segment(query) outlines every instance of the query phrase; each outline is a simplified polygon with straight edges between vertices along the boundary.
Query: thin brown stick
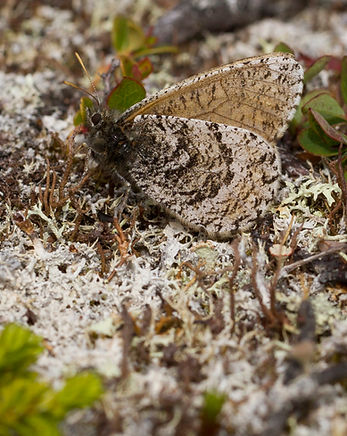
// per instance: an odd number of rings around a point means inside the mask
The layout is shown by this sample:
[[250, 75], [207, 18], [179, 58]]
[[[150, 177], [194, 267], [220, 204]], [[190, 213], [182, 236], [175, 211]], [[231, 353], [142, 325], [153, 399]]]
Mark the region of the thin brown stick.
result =
[[235, 301], [234, 282], [238, 272], [239, 267], [241, 263], [241, 260], [238, 247], [239, 243], [239, 239], [236, 239], [232, 244], [232, 248], [234, 256], [234, 262], [232, 274], [229, 280], [230, 302], [230, 310], [231, 318], [232, 322], [231, 333], [233, 333], [235, 329], [235, 322], [236, 324], [235, 315]]
[[[276, 291], [277, 285], [280, 275], [281, 270], [283, 266], [284, 260], [285, 260], [283, 256], [278, 256], [280, 257], [276, 258], [277, 262], [275, 273], [272, 279], [271, 284], [269, 288], [270, 298], [270, 309], [272, 313], [275, 317], [279, 317], [276, 308]], [[281, 247], [280, 252], [282, 252], [282, 249], [290, 234], [293, 225], [294, 219], [294, 215], [292, 215], [290, 222], [286, 231], [283, 236], [280, 246]]]
[[89, 179], [93, 173], [94, 171], [94, 169], [89, 169], [85, 175], [84, 175], [82, 179], [79, 183], [69, 190], [70, 194], [74, 194], [76, 191], [80, 190], [83, 186]]
[[48, 159], [46, 159], [47, 168], [46, 181], [46, 185], [43, 197], [44, 212], [45, 210], [46, 215], [48, 215], [50, 211], [50, 207], [48, 201], [50, 189], [50, 163]]
[[338, 247], [333, 247], [323, 252], [310, 256], [306, 258], [293, 263], [282, 268], [281, 272], [281, 276], [286, 273], [290, 272], [299, 267], [309, 263], [315, 260], [329, 255], [340, 251], [345, 252], [347, 249], [347, 244], [343, 243], [342, 244], [337, 246]]
[[74, 228], [71, 234], [69, 239], [72, 241], [75, 241], [83, 218], [83, 212], [79, 211], [78, 212], [77, 217], [76, 217], [74, 225]]
[[253, 248], [252, 259], [252, 263], [251, 280], [254, 292], [257, 298], [260, 305], [262, 311], [266, 318], [271, 324], [275, 324], [275, 318], [273, 314], [266, 306], [263, 301], [263, 299], [259, 288], [257, 283], [256, 276], [258, 268], [258, 264], [256, 258], [257, 252], [254, 246]]
[[344, 205], [345, 211], [346, 215], [347, 213], [347, 187], [346, 180], [344, 176], [344, 173], [342, 161], [342, 151], [343, 145], [344, 144], [340, 143], [338, 155], [337, 165], [338, 169], [338, 180], [342, 193], [341, 197]]
[[100, 273], [101, 277], [104, 277], [105, 273], [107, 272], [106, 259], [104, 251], [100, 243], [99, 244], [98, 242], [96, 247], [100, 257], [101, 263], [101, 269]]
[[52, 185], [51, 185], [49, 201], [50, 207], [52, 209], [56, 208], [55, 207], [54, 192], [56, 184], [57, 176], [56, 171], [53, 170], [52, 181]]
[[73, 162], [73, 158], [74, 154], [72, 150], [73, 149], [70, 145], [68, 154], [66, 167], [61, 181], [59, 185], [59, 199], [57, 203], [59, 205], [63, 204], [66, 200], [66, 198], [64, 195], [64, 189], [68, 181], [70, 175]]

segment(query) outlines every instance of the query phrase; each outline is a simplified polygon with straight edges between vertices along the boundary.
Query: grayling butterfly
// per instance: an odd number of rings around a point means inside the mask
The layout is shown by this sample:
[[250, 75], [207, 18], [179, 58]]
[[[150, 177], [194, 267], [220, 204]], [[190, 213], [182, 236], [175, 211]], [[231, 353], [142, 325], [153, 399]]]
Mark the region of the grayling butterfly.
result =
[[211, 238], [226, 238], [236, 232], [248, 230], [266, 210], [277, 193], [281, 168], [276, 142], [283, 134], [298, 105], [303, 87], [303, 69], [290, 53], [274, 53], [245, 59], [199, 74], [173, 85], [134, 105], [118, 118], [109, 110], [97, 108], [89, 113], [86, 140], [97, 160], [101, 163], [111, 165], [115, 172], [140, 189], [188, 227], [206, 232]]

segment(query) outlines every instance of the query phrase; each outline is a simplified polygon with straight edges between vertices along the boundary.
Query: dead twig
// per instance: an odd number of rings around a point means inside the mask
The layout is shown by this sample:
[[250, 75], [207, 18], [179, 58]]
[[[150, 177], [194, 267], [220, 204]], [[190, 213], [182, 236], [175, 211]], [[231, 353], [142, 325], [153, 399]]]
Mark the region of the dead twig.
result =
[[337, 213], [342, 207], [345, 217], [347, 217], [347, 187], [346, 180], [344, 175], [344, 171], [342, 159], [342, 153], [343, 145], [341, 142], [339, 146], [338, 156], [337, 160], [329, 163], [329, 167], [336, 177], [339, 186], [341, 190], [341, 199], [337, 203], [330, 213], [328, 219], [330, 227], [333, 220]]
[[101, 244], [99, 243], [98, 242], [96, 246], [97, 250], [97, 251], [100, 257], [101, 263], [101, 269], [100, 274], [102, 278], [104, 275], [107, 271], [106, 261], [106, 257], [103, 249]]
[[[257, 254], [255, 247], [253, 247], [252, 258], [252, 262], [251, 279], [252, 287], [260, 305], [262, 312], [270, 326], [273, 326], [277, 324], [277, 320], [278, 318], [276, 310], [271, 310], [265, 305], [260, 289], [258, 285], [257, 276], [258, 269]], [[271, 308], [275, 305], [272, 303]]]
[[114, 237], [118, 245], [118, 249], [120, 254], [121, 259], [117, 264], [115, 269], [110, 274], [107, 279], [110, 282], [116, 274], [116, 269], [123, 265], [131, 255], [130, 253], [132, 249], [133, 242], [129, 236], [129, 233], [135, 224], [135, 219], [132, 220], [130, 228], [125, 231], [124, 232], [119, 222], [118, 218], [114, 217], [113, 220], [113, 224], [117, 232]]
[[233, 269], [231, 277], [229, 277], [229, 281], [230, 303], [230, 313], [232, 322], [231, 333], [233, 333], [235, 329], [235, 297], [234, 282], [238, 272], [241, 263], [241, 259], [238, 247], [239, 247], [239, 239], [235, 239], [232, 244], [232, 248], [234, 255], [234, 260]]
[[322, 257], [324, 257], [337, 252], [345, 252], [347, 248], [347, 244], [345, 243], [341, 243], [336, 246], [329, 249], [324, 252], [319, 253], [293, 263], [289, 265], [285, 266], [281, 269], [280, 276], [282, 276], [292, 271], [297, 268], [302, 266]]
[[43, 196], [43, 204], [46, 215], [49, 215], [50, 211], [48, 200], [50, 189], [50, 163], [48, 159], [46, 159], [46, 166], [47, 164], [46, 173], [46, 187]]

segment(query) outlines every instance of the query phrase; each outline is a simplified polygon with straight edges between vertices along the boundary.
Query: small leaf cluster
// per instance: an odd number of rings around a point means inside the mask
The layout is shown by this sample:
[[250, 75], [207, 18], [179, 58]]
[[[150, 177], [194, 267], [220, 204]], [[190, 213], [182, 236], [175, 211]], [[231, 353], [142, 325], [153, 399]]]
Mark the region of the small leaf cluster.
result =
[[60, 432], [58, 426], [68, 412], [74, 409], [87, 407], [93, 404], [102, 395], [102, 386], [100, 378], [91, 372], [83, 372], [65, 380], [65, 384], [60, 390], [56, 391], [47, 383], [39, 379], [38, 374], [30, 369], [30, 365], [34, 363], [43, 350], [42, 339], [27, 329], [15, 324], [7, 324], [0, 334], [0, 436], [30, 436], [35, 435], [48, 436], [60, 436]]
[[[298, 107], [290, 127], [292, 132], [299, 131], [298, 136], [298, 141], [300, 145], [304, 150], [312, 155], [323, 157], [336, 157], [340, 154], [341, 163], [344, 169], [345, 177], [347, 180], [347, 135], [343, 132], [347, 132], [347, 55], [341, 59], [337, 59], [330, 56], [322, 56], [313, 62], [306, 70], [304, 74], [304, 83], [305, 85], [324, 69], [328, 69], [334, 72], [338, 80], [338, 85], [333, 91], [326, 89], [315, 89], [304, 94]], [[293, 52], [290, 48], [281, 42], [274, 50], [278, 51]]]
[[[303, 97], [300, 104], [294, 120], [294, 124], [303, 126], [298, 136], [299, 144], [307, 151], [312, 154], [326, 157], [337, 156], [340, 144], [343, 144], [344, 161], [346, 162], [347, 156], [347, 135], [342, 132], [347, 129], [347, 119], [345, 111], [338, 101], [339, 96], [341, 96], [343, 106], [347, 106], [347, 55], [339, 63], [340, 72], [339, 95], [334, 95], [326, 89], [316, 89], [309, 92]], [[304, 77], [304, 83], [308, 82], [316, 75], [325, 68], [328, 67], [331, 60], [331, 56], [324, 56], [315, 61], [314, 64], [306, 70]]]
[[[140, 101], [146, 96], [146, 92], [142, 82], [146, 78], [153, 72], [153, 66], [148, 56], [163, 53], [175, 52], [176, 48], [172, 46], [156, 46], [157, 40], [151, 33], [145, 33], [141, 27], [131, 20], [123, 16], [116, 16], [113, 21], [113, 26], [111, 34], [111, 42], [116, 54], [117, 62], [116, 68], [110, 66], [103, 75], [108, 79], [111, 71], [115, 84], [106, 97], [106, 104], [108, 108], [122, 113], [136, 103]], [[76, 115], [74, 121], [75, 126], [86, 123], [86, 110], [94, 105], [92, 100], [87, 97], [81, 97], [80, 110]]]

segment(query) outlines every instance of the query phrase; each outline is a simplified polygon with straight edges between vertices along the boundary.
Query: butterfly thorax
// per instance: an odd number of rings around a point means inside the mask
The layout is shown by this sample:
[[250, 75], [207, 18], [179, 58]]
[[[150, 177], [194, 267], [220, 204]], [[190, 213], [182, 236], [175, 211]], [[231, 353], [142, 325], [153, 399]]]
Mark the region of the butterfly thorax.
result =
[[122, 168], [123, 166], [125, 171], [127, 157], [129, 146], [129, 141], [124, 132], [120, 124], [116, 121], [113, 113], [108, 110], [99, 111], [88, 114], [86, 125], [85, 141], [90, 148], [92, 156], [106, 171], [109, 168], [113, 168], [115, 164], [121, 174], [123, 173]]

